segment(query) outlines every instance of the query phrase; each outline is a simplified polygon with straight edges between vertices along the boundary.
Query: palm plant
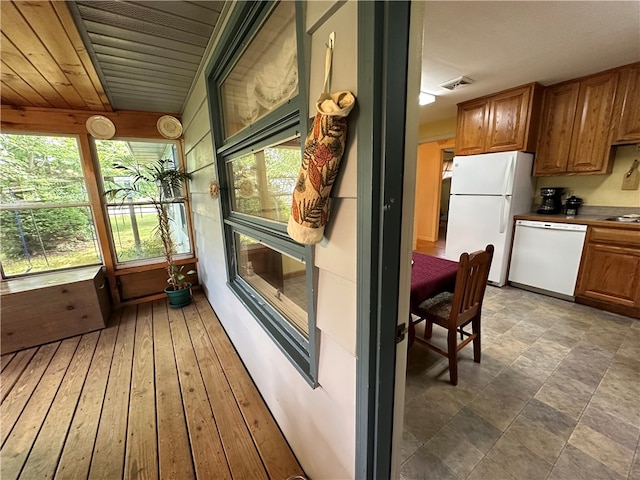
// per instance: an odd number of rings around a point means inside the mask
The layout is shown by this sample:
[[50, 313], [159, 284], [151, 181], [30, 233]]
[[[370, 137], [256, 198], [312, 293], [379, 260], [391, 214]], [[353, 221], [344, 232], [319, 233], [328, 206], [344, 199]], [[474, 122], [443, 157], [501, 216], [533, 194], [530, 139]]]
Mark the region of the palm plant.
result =
[[131, 180], [129, 184], [106, 190], [103, 194], [111, 199], [119, 199], [123, 202], [134, 194], [139, 195], [149, 200], [155, 209], [158, 221], [157, 232], [161, 240], [165, 256], [169, 287], [173, 290], [181, 290], [188, 286], [185, 280], [187, 274], [196, 273], [192, 270], [183, 274], [183, 266], [176, 265], [173, 257], [174, 245], [170, 227], [170, 219], [166, 206], [169, 200], [174, 199], [177, 195], [181, 195], [184, 182], [191, 179], [191, 174], [180, 169], [171, 168], [169, 159], [161, 159], [151, 164], [143, 166], [138, 165], [130, 166], [119, 163], [113, 164], [114, 168], [124, 171]]

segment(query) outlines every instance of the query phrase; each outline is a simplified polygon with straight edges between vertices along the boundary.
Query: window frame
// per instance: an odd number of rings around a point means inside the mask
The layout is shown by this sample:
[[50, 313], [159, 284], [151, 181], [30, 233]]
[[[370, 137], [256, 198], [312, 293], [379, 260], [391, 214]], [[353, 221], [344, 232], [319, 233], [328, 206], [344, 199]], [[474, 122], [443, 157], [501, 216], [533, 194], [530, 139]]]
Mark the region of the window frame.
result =
[[53, 132], [25, 131], [7, 131], [2, 133], [6, 135], [44, 137], [59, 137], [70, 138], [74, 140], [76, 145], [80, 170], [82, 174], [82, 184], [86, 192], [87, 197], [85, 201], [72, 202], [68, 201], [60, 202], [28, 202], [23, 204], [17, 203], [9, 203], [0, 205], [0, 211], [43, 210], [47, 210], [67, 208], [86, 208], [91, 219], [91, 224], [93, 231], [94, 241], [98, 244], [99, 258], [95, 263], [83, 265], [76, 265], [68, 267], [54, 268], [44, 271], [39, 271], [16, 274], [6, 274], [3, 263], [0, 260], [0, 277], [3, 281], [13, 279], [27, 277], [34, 277], [51, 273], [84, 268], [93, 266], [104, 265], [104, 252], [100, 247], [99, 230], [90, 193], [90, 183], [92, 179], [89, 177], [83, 156], [82, 149], [81, 140], [79, 136], [74, 134]]
[[[318, 272], [314, 264], [314, 250], [312, 246], [299, 244], [289, 237], [286, 223], [232, 211], [232, 197], [233, 189], [228, 166], [230, 161], [244, 154], [278, 144], [289, 138], [300, 136], [300, 151], [302, 156], [308, 123], [306, 112], [308, 108], [308, 71], [306, 64], [310, 49], [310, 42], [304, 28], [305, 6], [303, 2], [295, 1], [295, 27], [297, 46], [298, 94], [242, 129], [227, 137], [225, 133], [221, 87], [226, 78], [279, 3], [278, 1], [237, 3], [222, 34], [205, 73], [208, 103], [210, 108], [210, 121], [220, 188], [221, 225], [224, 245], [228, 286], [308, 383], [314, 388], [318, 386], [319, 331], [316, 326], [316, 296]], [[261, 295], [240, 276], [236, 262], [235, 233], [251, 237], [268, 247], [305, 263], [307, 303], [308, 338], [303, 335]]]
[[[164, 264], [165, 260], [163, 255], [123, 261], [119, 261], [109, 207], [115, 207], [119, 208], [124, 205], [143, 206], [153, 206], [149, 200], [136, 200], [126, 204], [119, 201], [110, 201], [102, 194], [100, 207], [104, 211], [106, 233], [108, 237], [110, 254], [112, 255], [114, 272], [125, 272], [129, 269], [145, 266], [152, 266]], [[181, 204], [185, 212], [186, 232], [189, 239], [189, 252], [173, 254], [175, 260], [196, 258], [192, 222], [190, 214], [189, 181], [183, 183], [182, 196], [161, 202], [168, 205]], [[186, 172], [186, 163], [181, 144], [179, 140], [153, 138], [117, 137], [111, 139], [99, 141], [116, 141], [130, 143], [160, 143], [172, 146], [172, 154], [176, 169], [183, 168]], [[101, 192], [105, 191], [105, 182], [95, 138], [91, 138], [92, 158], [95, 163], [96, 181]]]

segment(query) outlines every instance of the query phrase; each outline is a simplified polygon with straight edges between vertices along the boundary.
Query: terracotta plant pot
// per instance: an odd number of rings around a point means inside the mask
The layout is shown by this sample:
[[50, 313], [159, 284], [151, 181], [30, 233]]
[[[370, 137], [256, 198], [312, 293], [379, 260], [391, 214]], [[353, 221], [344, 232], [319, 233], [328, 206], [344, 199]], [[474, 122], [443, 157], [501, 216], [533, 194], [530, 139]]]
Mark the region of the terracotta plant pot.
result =
[[187, 283], [185, 288], [179, 290], [175, 290], [173, 286], [169, 286], [164, 290], [168, 297], [169, 301], [170, 307], [175, 308], [180, 308], [190, 304], [192, 300], [191, 289], [191, 284]]

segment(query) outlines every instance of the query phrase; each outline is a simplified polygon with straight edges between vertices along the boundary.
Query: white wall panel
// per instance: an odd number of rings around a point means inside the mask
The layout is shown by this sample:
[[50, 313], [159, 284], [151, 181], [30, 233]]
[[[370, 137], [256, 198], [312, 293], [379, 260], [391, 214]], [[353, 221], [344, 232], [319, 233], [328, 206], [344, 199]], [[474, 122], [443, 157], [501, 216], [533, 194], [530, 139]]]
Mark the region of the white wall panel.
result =
[[[215, 240], [204, 235], [196, 235], [196, 250], [198, 258], [198, 270], [199, 280], [208, 299], [211, 299], [210, 293], [211, 285], [226, 284], [225, 268], [220, 268], [220, 264], [224, 265], [224, 252], [218, 245]], [[219, 222], [214, 222], [208, 218], [195, 213], [192, 217], [195, 231], [200, 231], [204, 228], [213, 229], [220, 228]]]
[[330, 336], [345, 350], [355, 357], [356, 353], [356, 326], [353, 320], [356, 316], [356, 283], [320, 269], [318, 283], [317, 326], [323, 333], [323, 338]]
[[185, 148], [185, 152], [189, 153], [194, 146], [199, 143], [210, 130], [209, 111], [207, 102], [205, 102], [201, 108], [197, 111], [193, 120], [190, 124], [188, 131], [189, 131], [189, 135], [184, 134]]
[[313, 1], [307, 2], [306, 31], [312, 34], [316, 29], [324, 23], [328, 16], [335, 14], [336, 10], [342, 6], [345, 2], [345, 0], [340, 1], [334, 0], [327, 0], [323, 1]]
[[[314, 396], [308, 398], [308, 406], [314, 413], [307, 420], [291, 425], [292, 436], [302, 447], [302, 454], [311, 461], [308, 469], [305, 465], [305, 471], [311, 478], [334, 479], [348, 479], [355, 478], [354, 464], [355, 452], [355, 382], [356, 360], [329, 337], [323, 335], [321, 340], [319, 374], [320, 387]], [[286, 395], [282, 397], [281, 406], [285, 411], [290, 411], [299, 400]], [[331, 404], [334, 412], [326, 408]], [[318, 472], [315, 476], [312, 472]]]
[[357, 204], [355, 199], [338, 199], [331, 199], [329, 220], [325, 232], [325, 239], [315, 250], [315, 265], [319, 268], [330, 272], [354, 283], [356, 282], [356, 246]]
[[[190, 181], [191, 205], [193, 212], [211, 219], [218, 222], [220, 221], [220, 198], [214, 199], [209, 194], [208, 187], [210, 181], [217, 178], [214, 165], [211, 164], [206, 167], [194, 172]], [[199, 233], [199, 228], [194, 230]]]
[[191, 172], [207, 165], [213, 164], [214, 160], [213, 146], [212, 142], [211, 133], [207, 133], [194, 147], [187, 152], [187, 170]]
[[[218, 203], [220, 200], [211, 198], [208, 193], [196, 193], [191, 196], [192, 211], [197, 214], [208, 218], [213, 221], [220, 222], [220, 211]], [[195, 232], [199, 232], [199, 230], [195, 230], [195, 226], [194, 228]]]
[[211, 179], [217, 178], [215, 165], [210, 164], [205, 167], [198, 170], [192, 173], [192, 178], [190, 182], [190, 193], [208, 193], [209, 183]]
[[206, 89], [204, 80], [204, 76], [201, 75], [195, 83], [192, 92], [191, 90], [190, 96], [182, 114], [183, 126], [186, 129], [190, 128], [191, 124], [194, 120], [196, 113], [206, 102]]

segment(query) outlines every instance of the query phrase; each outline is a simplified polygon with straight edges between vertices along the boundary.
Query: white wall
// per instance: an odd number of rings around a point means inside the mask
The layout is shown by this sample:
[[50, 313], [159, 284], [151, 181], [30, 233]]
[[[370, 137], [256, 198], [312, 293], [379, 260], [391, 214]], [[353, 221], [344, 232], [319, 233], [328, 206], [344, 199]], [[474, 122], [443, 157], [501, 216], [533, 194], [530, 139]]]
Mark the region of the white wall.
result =
[[[206, 294], [258, 388], [306, 473], [313, 479], [353, 479], [355, 470], [356, 300], [356, 152], [355, 125], [352, 118], [348, 140], [341, 171], [332, 193], [330, 223], [325, 231], [326, 245], [316, 247], [315, 260], [319, 272], [317, 310], [317, 326], [320, 331], [319, 388], [312, 389], [227, 287], [219, 202], [208, 196], [208, 183], [219, 176], [214, 161], [204, 78], [202, 74], [193, 89], [182, 117], [188, 168], [193, 174], [191, 198], [200, 281]], [[336, 33], [332, 90], [351, 90], [357, 97], [357, 6], [354, 2], [308, 2], [306, 25], [312, 39], [310, 101], [308, 116], [313, 116], [315, 97], [320, 93], [324, 76], [325, 44], [331, 31]]]

